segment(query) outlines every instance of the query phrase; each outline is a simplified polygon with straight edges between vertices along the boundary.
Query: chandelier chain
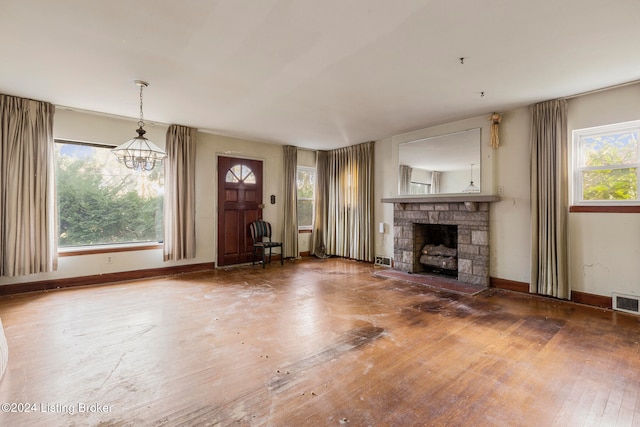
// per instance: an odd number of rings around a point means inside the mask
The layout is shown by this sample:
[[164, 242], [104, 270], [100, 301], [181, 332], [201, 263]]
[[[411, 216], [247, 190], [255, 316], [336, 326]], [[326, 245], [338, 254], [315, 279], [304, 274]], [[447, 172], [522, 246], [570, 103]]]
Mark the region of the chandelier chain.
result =
[[144, 127], [143, 112], [143, 89], [144, 85], [141, 84], [140, 87], [140, 112], [139, 116], [140, 118], [138, 124], [140, 128]]

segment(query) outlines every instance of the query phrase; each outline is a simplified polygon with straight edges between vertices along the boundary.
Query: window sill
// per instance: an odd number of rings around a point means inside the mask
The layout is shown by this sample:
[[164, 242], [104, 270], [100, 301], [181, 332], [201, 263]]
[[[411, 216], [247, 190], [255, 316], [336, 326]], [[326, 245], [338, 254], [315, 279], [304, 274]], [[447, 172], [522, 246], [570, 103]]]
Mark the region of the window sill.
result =
[[163, 249], [163, 243], [144, 243], [142, 244], [128, 244], [116, 245], [94, 246], [72, 247], [59, 249], [58, 256], [61, 257], [75, 256], [97, 254], [134, 251]]
[[569, 212], [574, 213], [640, 213], [640, 206], [636, 205], [619, 206], [609, 206], [599, 205], [589, 206], [581, 205], [579, 206], [570, 206]]

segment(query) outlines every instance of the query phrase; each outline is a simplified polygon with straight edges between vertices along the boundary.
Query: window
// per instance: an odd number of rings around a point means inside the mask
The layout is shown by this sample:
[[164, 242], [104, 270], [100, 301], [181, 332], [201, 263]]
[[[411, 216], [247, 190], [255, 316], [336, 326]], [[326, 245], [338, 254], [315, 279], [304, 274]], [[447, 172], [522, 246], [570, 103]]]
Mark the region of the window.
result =
[[163, 238], [162, 220], [164, 171], [161, 165], [148, 172], [134, 171], [119, 163], [116, 157], [111, 152], [111, 146], [63, 141], [56, 141], [56, 180], [59, 216], [59, 246], [63, 247], [148, 242], [160, 242]]
[[297, 207], [298, 229], [301, 230], [311, 230], [313, 226], [314, 214], [315, 179], [316, 173], [315, 168], [305, 167], [297, 167]]
[[225, 178], [225, 182], [230, 183], [238, 183], [255, 184], [256, 180], [255, 176], [252, 170], [248, 167], [244, 165], [236, 165], [227, 171]]
[[415, 182], [411, 181], [410, 184], [409, 190], [409, 194], [413, 195], [426, 194], [430, 194], [430, 190], [431, 186], [432, 185], [419, 182]]
[[573, 130], [573, 205], [640, 205], [640, 200], [638, 196], [638, 185], [640, 165], [639, 145], [640, 133], [640, 121], [623, 123], [578, 130]]

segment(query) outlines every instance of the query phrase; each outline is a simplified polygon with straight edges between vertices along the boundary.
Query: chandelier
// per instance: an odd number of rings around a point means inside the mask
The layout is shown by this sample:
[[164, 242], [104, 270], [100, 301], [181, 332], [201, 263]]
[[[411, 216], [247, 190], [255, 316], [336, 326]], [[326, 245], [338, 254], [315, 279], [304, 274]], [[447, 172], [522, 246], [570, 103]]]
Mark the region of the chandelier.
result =
[[474, 184], [473, 179], [473, 168], [474, 164], [472, 162], [471, 166], [470, 175], [470, 183], [463, 192], [466, 193], [479, 193], [480, 189]]
[[148, 87], [149, 83], [139, 80], [133, 81], [140, 89], [140, 106], [138, 126], [137, 132], [138, 136], [111, 150], [117, 157], [119, 162], [124, 164], [127, 168], [137, 170], [146, 171], [150, 171], [160, 162], [166, 157], [166, 153], [145, 137], [143, 114], [143, 88]]

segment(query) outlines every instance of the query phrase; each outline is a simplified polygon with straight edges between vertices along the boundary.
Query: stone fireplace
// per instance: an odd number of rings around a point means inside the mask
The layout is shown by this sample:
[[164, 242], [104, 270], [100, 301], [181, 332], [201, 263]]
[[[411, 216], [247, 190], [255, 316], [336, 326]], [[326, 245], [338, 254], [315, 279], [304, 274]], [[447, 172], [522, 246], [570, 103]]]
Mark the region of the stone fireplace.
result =
[[[440, 273], [436, 271], [429, 272], [419, 261], [429, 233], [428, 225], [445, 226], [454, 226], [456, 242], [444, 242], [436, 243], [456, 248], [457, 271], [447, 272], [449, 276], [457, 277], [460, 282], [489, 287], [489, 202], [497, 201], [500, 197], [475, 195], [477, 196], [458, 196], [442, 198], [430, 197], [411, 199], [383, 199], [382, 202], [394, 202], [394, 268], [408, 273]], [[444, 238], [452, 240], [453, 233]], [[431, 231], [431, 235], [439, 233]]]

